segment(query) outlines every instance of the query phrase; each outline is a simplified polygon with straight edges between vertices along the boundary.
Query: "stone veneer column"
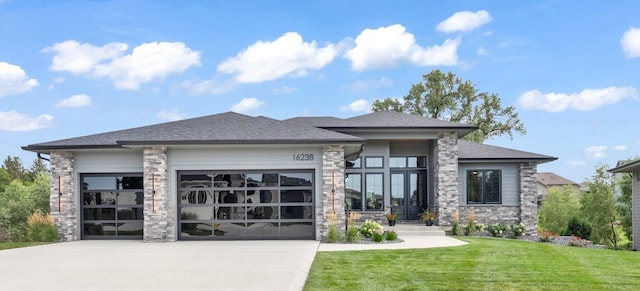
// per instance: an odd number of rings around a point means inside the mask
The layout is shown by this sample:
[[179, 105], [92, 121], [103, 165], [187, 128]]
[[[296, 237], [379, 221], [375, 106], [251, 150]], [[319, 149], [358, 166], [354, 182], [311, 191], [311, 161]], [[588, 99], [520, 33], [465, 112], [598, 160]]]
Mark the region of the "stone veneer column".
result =
[[72, 152], [50, 152], [51, 171], [50, 190], [50, 212], [54, 220], [58, 233], [58, 237], [60, 241], [74, 241], [79, 239], [78, 232], [78, 227], [77, 223], [78, 219], [75, 190], [74, 167], [74, 157]]
[[534, 163], [521, 163], [520, 168], [520, 222], [525, 225], [525, 235], [537, 235], [537, 230], [537, 186], [536, 181], [537, 165]]
[[144, 182], [144, 215], [143, 240], [146, 242], [155, 242], [176, 241], [175, 226], [175, 207], [168, 203], [169, 194], [167, 180], [168, 173], [167, 158], [167, 147], [149, 147], [144, 149], [143, 156], [143, 162], [144, 172], [143, 176]]
[[345, 198], [344, 179], [344, 146], [340, 145], [323, 145], [322, 166], [322, 190], [321, 201], [316, 201], [316, 239], [319, 240], [326, 238], [329, 228], [329, 214], [335, 211], [337, 217], [336, 222], [336, 229], [340, 235], [343, 235], [346, 227], [346, 219], [344, 205]]
[[452, 225], [452, 216], [454, 212], [458, 211], [459, 202], [458, 183], [458, 158], [457, 135], [455, 132], [441, 132], [438, 135], [435, 151], [435, 179], [437, 218], [439, 225]]

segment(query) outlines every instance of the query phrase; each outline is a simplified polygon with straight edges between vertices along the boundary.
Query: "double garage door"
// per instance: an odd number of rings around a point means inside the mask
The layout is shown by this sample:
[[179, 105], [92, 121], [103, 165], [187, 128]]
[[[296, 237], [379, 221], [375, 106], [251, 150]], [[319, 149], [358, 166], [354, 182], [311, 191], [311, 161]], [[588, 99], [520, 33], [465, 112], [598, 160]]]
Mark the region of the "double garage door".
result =
[[289, 170], [285, 171], [178, 171], [178, 215], [179, 239], [314, 239], [314, 172], [310, 170]]

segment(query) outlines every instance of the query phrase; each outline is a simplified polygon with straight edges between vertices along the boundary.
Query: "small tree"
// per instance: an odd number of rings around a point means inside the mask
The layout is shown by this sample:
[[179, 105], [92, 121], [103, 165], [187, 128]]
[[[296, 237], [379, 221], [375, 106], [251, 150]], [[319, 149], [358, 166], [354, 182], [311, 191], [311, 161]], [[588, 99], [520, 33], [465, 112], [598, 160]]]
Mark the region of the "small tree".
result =
[[618, 239], [615, 231], [616, 215], [616, 207], [613, 195], [613, 176], [607, 170], [607, 166], [600, 166], [596, 168], [596, 172], [593, 176], [592, 180], [588, 181], [589, 188], [589, 192], [583, 195], [581, 200], [582, 204], [581, 211], [585, 220], [592, 227], [591, 238], [595, 243], [605, 244], [616, 249], [618, 248]]
[[578, 216], [580, 209], [580, 202], [578, 194], [574, 192], [572, 187], [567, 185], [562, 187], [550, 187], [547, 194], [546, 199], [542, 204], [539, 213], [539, 227], [555, 234], [559, 234], [565, 230], [571, 218]]
[[632, 180], [630, 174], [623, 174], [617, 182], [620, 191], [620, 195], [617, 199], [616, 209], [619, 216], [620, 222], [623, 229], [627, 238], [631, 241], [632, 239]]

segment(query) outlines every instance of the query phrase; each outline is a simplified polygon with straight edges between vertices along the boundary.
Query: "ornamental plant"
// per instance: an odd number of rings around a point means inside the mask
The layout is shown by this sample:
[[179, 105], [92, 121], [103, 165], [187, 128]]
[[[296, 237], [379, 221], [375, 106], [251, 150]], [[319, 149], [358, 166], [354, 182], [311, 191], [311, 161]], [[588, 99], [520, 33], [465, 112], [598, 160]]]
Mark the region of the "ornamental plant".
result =
[[390, 212], [386, 214], [385, 213], [385, 217], [386, 219], [392, 221], [390, 220], [395, 220], [397, 219], [397, 215], [394, 213]]
[[364, 236], [368, 238], [371, 238], [377, 230], [378, 231], [383, 232], [384, 230], [382, 226], [376, 222], [371, 220], [367, 220], [361, 225], [360, 229], [360, 233]]
[[585, 248], [592, 244], [592, 242], [588, 240], [575, 236], [571, 236], [571, 237], [568, 243], [568, 246], [583, 247]]
[[490, 225], [487, 226], [486, 229], [493, 237], [502, 237], [506, 231], [507, 230], [507, 226], [505, 224], [499, 223], [498, 224]]
[[538, 241], [541, 242], [545, 243], [546, 242], [552, 242], [558, 235], [553, 233], [549, 231], [543, 230], [538, 230]]
[[398, 239], [398, 236], [396, 232], [394, 231], [385, 231], [385, 239], [388, 241], [394, 241]]
[[524, 224], [522, 223], [518, 223], [520, 224], [513, 224], [509, 226], [510, 230], [510, 238], [515, 238], [515, 239], [519, 238], [524, 234], [525, 228]]

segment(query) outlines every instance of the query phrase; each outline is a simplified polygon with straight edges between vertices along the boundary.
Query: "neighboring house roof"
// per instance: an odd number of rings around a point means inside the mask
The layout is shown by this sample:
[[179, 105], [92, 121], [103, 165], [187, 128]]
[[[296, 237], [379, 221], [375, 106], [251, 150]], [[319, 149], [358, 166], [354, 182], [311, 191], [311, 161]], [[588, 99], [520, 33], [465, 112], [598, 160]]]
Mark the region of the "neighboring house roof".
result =
[[537, 182], [543, 185], [548, 188], [548, 187], [557, 186], [571, 185], [572, 186], [578, 187], [580, 186], [576, 183], [563, 177], [551, 172], [541, 172], [537, 173], [536, 178]]
[[270, 144], [293, 143], [360, 143], [365, 142], [362, 138], [310, 126], [285, 122], [264, 117], [253, 117], [231, 112], [212, 115], [117, 131], [29, 145], [22, 149], [33, 151], [44, 151], [62, 149], [111, 148], [118, 148], [124, 145], [166, 145], [189, 144]]
[[497, 161], [512, 161], [516, 160], [546, 162], [555, 160], [558, 158], [549, 156], [528, 152], [511, 149], [490, 145], [471, 142], [464, 140], [458, 140], [458, 146], [459, 154], [458, 159], [461, 161], [483, 161], [488, 160]]
[[640, 168], [640, 160], [635, 160], [637, 161], [632, 161], [624, 163], [618, 163], [617, 167], [613, 168], [608, 171], [614, 173], [626, 172], [630, 172], [634, 170], [636, 168]]

